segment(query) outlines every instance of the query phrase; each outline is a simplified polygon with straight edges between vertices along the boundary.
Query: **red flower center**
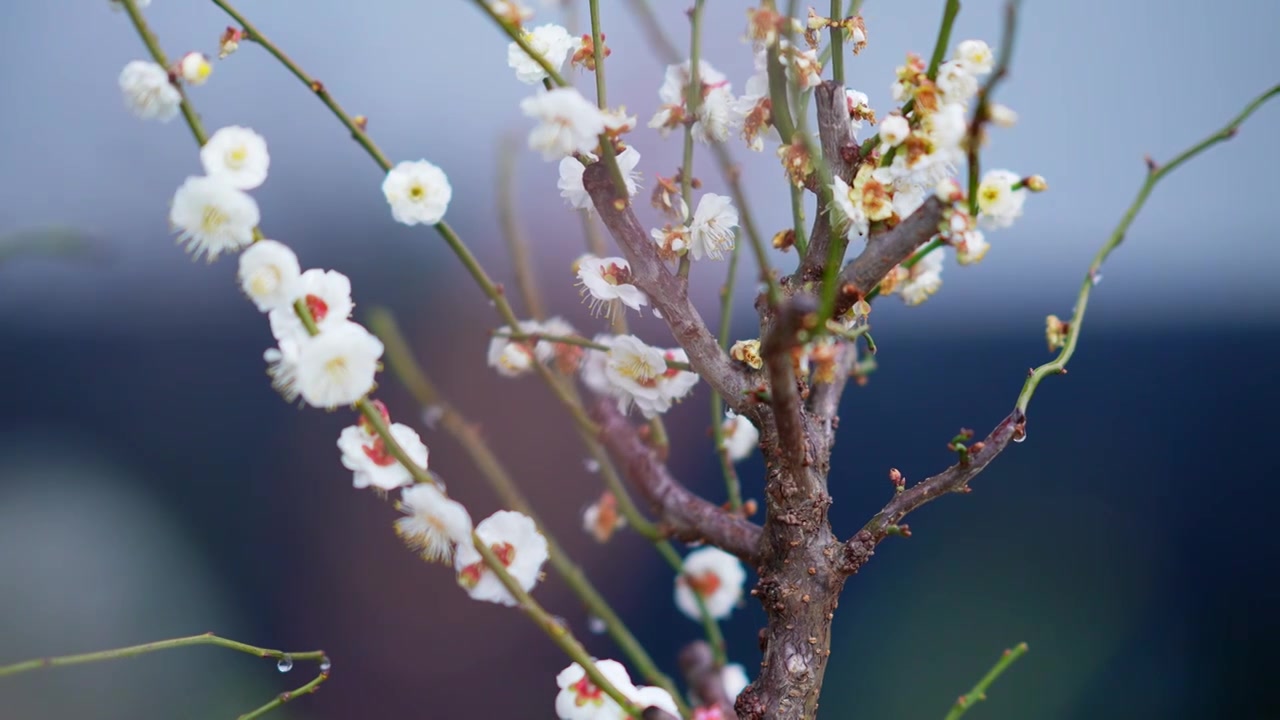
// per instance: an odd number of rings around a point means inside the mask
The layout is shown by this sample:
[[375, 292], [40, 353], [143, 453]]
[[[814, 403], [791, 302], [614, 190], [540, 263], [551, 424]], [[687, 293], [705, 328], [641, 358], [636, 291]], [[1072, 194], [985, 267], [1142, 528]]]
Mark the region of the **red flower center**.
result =
[[382, 467], [386, 467], [393, 464], [397, 461], [388, 451], [382, 438], [380, 437], [375, 439], [372, 445], [363, 445], [362, 449], [368, 458], [377, 465]]
[[585, 675], [571, 687], [576, 697], [575, 704], [580, 707], [589, 703], [602, 704], [604, 695], [603, 691], [595, 685], [591, 683], [589, 677]]
[[506, 542], [496, 543], [491, 546], [492, 550], [504, 567], [510, 567], [515, 557], [515, 549], [513, 545]]
[[319, 297], [313, 294], [309, 294], [304, 297], [305, 304], [315, 322], [320, 322], [324, 320], [327, 315], [329, 308], [326, 302]]
[[700, 575], [686, 575], [686, 581], [691, 588], [697, 593], [704, 598], [713, 593], [720, 587], [721, 581], [717, 574], [711, 572], [707, 572]]

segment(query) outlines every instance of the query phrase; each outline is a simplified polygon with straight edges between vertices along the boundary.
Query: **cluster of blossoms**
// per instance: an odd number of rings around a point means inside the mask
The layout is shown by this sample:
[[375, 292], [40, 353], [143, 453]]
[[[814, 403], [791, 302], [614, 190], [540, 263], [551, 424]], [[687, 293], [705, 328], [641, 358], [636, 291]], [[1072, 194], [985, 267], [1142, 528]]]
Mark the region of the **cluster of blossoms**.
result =
[[[266, 318], [277, 345], [264, 353], [272, 383], [285, 399], [330, 410], [363, 402], [374, 388], [384, 344], [351, 317], [354, 308], [349, 278], [335, 270], [302, 269], [294, 250], [279, 241], [261, 238], [257, 228], [260, 217], [259, 205], [247, 192], [266, 181], [271, 161], [264, 138], [249, 129], [232, 125], [215, 131], [199, 150], [204, 175], [186, 178], [172, 198], [169, 221], [192, 256], [212, 262], [222, 255], [240, 251], [237, 276], [242, 291]], [[410, 426], [391, 422], [386, 407], [375, 399], [366, 404], [381, 417], [376, 424], [367, 414], [341, 432], [337, 442], [342, 464], [353, 473], [353, 485], [385, 493], [399, 489], [401, 517], [395, 524], [396, 532], [427, 561], [454, 563], [458, 584], [477, 600], [513, 605], [517, 602], [474, 546], [471, 515], [427, 473], [429, 449]], [[130, 62], [121, 73], [119, 84], [127, 105], [139, 118], [169, 120], [178, 113], [184, 98], [178, 83], [199, 84], [209, 77], [211, 67], [204, 55], [189, 52], [171, 71], [144, 61]], [[501, 510], [474, 526], [474, 537], [489, 547], [509, 574], [526, 592], [536, 586], [548, 554], [547, 543], [528, 516]], [[443, 170], [425, 161], [401, 163], [388, 172], [382, 186], [394, 219], [409, 225], [440, 222], [451, 198], [451, 189]]]

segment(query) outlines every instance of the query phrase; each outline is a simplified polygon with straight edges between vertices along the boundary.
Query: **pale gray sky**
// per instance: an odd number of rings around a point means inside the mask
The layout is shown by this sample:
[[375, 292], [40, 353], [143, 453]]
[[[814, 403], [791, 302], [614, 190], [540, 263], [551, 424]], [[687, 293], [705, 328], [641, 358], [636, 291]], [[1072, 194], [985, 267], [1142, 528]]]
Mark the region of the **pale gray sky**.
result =
[[[994, 131], [986, 165], [1047, 176], [1052, 192], [1030, 199], [1024, 219], [1012, 229], [990, 235], [994, 248], [980, 267], [946, 269], [946, 288], [919, 315], [948, 323], [977, 314], [994, 324], [1067, 311], [1088, 259], [1128, 204], [1142, 178], [1144, 153], [1163, 159], [1222, 123], [1250, 98], [1280, 79], [1280, 3], [1258, 0], [1200, 4], [1154, 0], [1051, 2], [1027, 0], [1012, 75], [997, 96], [1021, 114], [1015, 129]], [[115, 81], [121, 66], [146, 54], [124, 15], [108, 10], [106, 0], [7, 3], [0, 26], [0, 87], [8, 101], [0, 122], [0, 233], [52, 222], [84, 227], [106, 246], [112, 263], [104, 268], [27, 261], [0, 269], [0, 324], [55, 323], [159, 326], [179, 321], [186, 302], [210, 319], [245, 322], [243, 302], [230, 285], [233, 263], [193, 264], [167, 238], [168, 197], [186, 175], [199, 172], [195, 148], [180, 120], [166, 125], [139, 122], [123, 109]], [[326, 84], [348, 109], [371, 117], [370, 132], [394, 159], [428, 158], [449, 172], [455, 191], [449, 218], [502, 278], [507, 276], [491, 205], [497, 140], [504, 132], [528, 129], [516, 106], [531, 91], [506, 68], [506, 42], [467, 1], [241, 0], [241, 9]], [[209, 126], [249, 125], [268, 137], [273, 175], [255, 194], [262, 207], [264, 230], [297, 248], [305, 265], [334, 266], [353, 275], [358, 298], [401, 298], [386, 285], [408, 279], [455, 283], [458, 267], [431, 231], [395, 226], [379, 193], [380, 174], [318, 102], [257, 47], [245, 46], [190, 95]], [[1104, 321], [1264, 321], [1280, 307], [1272, 278], [1280, 258], [1275, 239], [1274, 165], [1280, 160], [1279, 103], [1258, 113], [1239, 136], [1161, 186], [1106, 274]], [[866, 1], [871, 46], [847, 64], [850, 84], [865, 91], [883, 114], [894, 67], [907, 51], [930, 52], [942, 0]], [[577, 223], [555, 193], [555, 167], [528, 153], [520, 159], [520, 200], [548, 274], [569, 297], [567, 265], [580, 248]], [[605, 26], [614, 54], [607, 63], [612, 97], [645, 119], [654, 111], [662, 72], [621, 0], [606, 1]], [[212, 49], [227, 19], [209, 2], [155, 0], [147, 13], [169, 54]], [[741, 40], [746, 2], [708, 2], [706, 57], [741, 87], [750, 73], [750, 50]], [[786, 193], [775, 159], [739, 148], [757, 218], [770, 233], [789, 223]], [[999, 38], [1001, 2], [967, 0], [953, 38]], [[670, 173], [678, 162], [679, 146], [644, 130], [634, 136], [646, 174]], [[687, 34], [683, 2], [650, 0], [680, 43]], [[699, 268], [708, 300], [719, 284], [719, 269]], [[723, 187], [710, 162], [699, 169], [711, 192]], [[481, 306], [478, 294], [461, 285], [462, 298]]]

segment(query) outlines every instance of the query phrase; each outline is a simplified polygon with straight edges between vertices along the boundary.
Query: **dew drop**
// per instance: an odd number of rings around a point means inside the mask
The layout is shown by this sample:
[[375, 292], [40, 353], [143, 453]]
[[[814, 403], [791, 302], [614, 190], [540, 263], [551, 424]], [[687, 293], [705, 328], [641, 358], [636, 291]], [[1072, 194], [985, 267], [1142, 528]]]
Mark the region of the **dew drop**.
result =
[[600, 464], [597, 460], [590, 458], [583, 460], [583, 465], [587, 472], [592, 473], [598, 473], [600, 469]]
[[327, 655], [321, 658], [319, 665], [319, 670], [322, 672], [328, 672], [331, 667], [331, 661]]
[[278, 660], [277, 667], [278, 671], [282, 673], [288, 673], [293, 667], [293, 660], [290, 655], [285, 654]]
[[1026, 440], [1027, 434], [1025, 430], [1023, 430], [1017, 434], [1013, 438], [1013, 442], [1017, 443], [1021, 443]]
[[606, 631], [606, 624], [603, 619], [595, 616], [590, 616], [587, 621], [588, 629], [592, 634], [600, 635]]
[[1102, 274], [1098, 273], [1091, 274], [1091, 282], [1093, 286], [1097, 286], [1101, 282], [1102, 278]]

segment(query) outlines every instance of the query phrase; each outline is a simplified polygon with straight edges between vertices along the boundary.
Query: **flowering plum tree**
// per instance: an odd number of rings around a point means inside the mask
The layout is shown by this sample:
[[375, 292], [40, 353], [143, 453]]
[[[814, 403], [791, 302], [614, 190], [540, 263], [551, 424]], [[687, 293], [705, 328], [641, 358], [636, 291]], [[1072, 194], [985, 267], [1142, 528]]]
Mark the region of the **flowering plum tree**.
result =
[[[754, 52], [755, 70], [740, 93], [700, 52], [704, 0], [691, 0], [687, 57], [658, 42], [669, 61], [648, 126], [683, 142], [683, 163], [667, 177], [643, 167], [641, 152], [628, 138], [641, 119], [607, 103], [602, 3], [589, 0], [591, 32], [577, 37], [556, 23], [532, 24], [532, 12], [517, 1], [473, 2], [509, 40], [507, 58], [516, 80], [532, 87], [518, 109], [529, 121], [528, 149], [557, 164], [557, 186], [568, 207], [607, 229], [574, 264], [578, 287], [602, 325], [587, 334], [544, 314], [519, 241], [511, 246], [530, 319], [523, 319], [446, 219], [453, 194], [446, 171], [425, 159], [391, 163], [367, 132], [364, 119], [347, 114], [332, 95], [227, 1], [212, 0], [233, 19], [220, 41], [221, 59], [249, 43], [263, 48], [323, 101], [381, 169], [383, 191], [394, 222], [432, 226], [495, 306], [503, 326], [493, 332], [486, 363], [504, 377], [537, 376], [555, 392], [607, 486], [582, 517], [585, 529], [602, 542], [624, 526], [648, 538], [674, 572], [674, 603], [703, 626], [707, 637], [690, 643], [679, 659], [686, 691], [670, 679], [567, 555], [482, 438], [432, 387], [387, 316], [373, 316], [373, 332], [353, 320], [352, 284], [336, 270], [306, 269], [287, 241], [263, 238], [253, 191], [267, 179], [270, 162], [265, 138], [235, 125], [207, 133], [187, 94], [210, 77], [212, 61], [193, 51], [170, 63], [142, 14], [148, 0], [112, 0], [132, 21], [152, 58], [128, 63], [118, 78], [128, 108], [145, 121], [184, 118], [198, 144], [203, 175], [186, 179], [173, 195], [168, 219], [190, 254], [210, 262], [236, 255], [241, 291], [265, 316], [278, 345], [264, 353], [272, 384], [286, 400], [324, 409], [355, 408], [355, 420], [336, 440], [342, 465], [353, 473], [353, 486], [395, 499], [395, 532], [426, 561], [452, 567], [455, 582], [474, 599], [519, 608], [565, 652], [569, 666], [547, 682], [548, 703], [563, 720], [626, 718], [810, 718], [816, 715], [839, 594], [887, 536], [909, 534], [905, 516], [932, 499], [961, 491], [1009, 445], [1025, 436], [1029, 401], [1043, 378], [1066, 371], [1100, 265], [1118, 245], [1155, 183], [1186, 160], [1235, 133], [1242, 120], [1280, 88], [1268, 90], [1218, 131], [1164, 165], [1153, 163], [1135, 202], [1090, 266], [1070, 319], [1047, 318], [1047, 341], [1056, 358], [1031, 372], [1010, 413], [979, 441], [967, 430], [950, 441], [956, 463], [914, 484], [890, 470], [895, 492], [856, 534], [839, 538], [828, 520], [830, 457], [837, 435], [839, 401], [850, 379], [864, 380], [875, 351], [870, 319], [874, 305], [892, 298], [917, 306], [938, 292], [951, 255], [960, 266], [977, 265], [989, 251], [987, 233], [1011, 226], [1048, 183], [1039, 175], [981, 166], [989, 128], [1013, 126], [1017, 114], [993, 99], [1009, 72], [1019, 8], [1011, 1], [998, 44], [950, 37], [959, 2], [948, 0], [931, 55], [909, 55], [890, 83], [894, 107], [873, 109], [864, 93], [845, 87], [844, 67], [870, 40], [856, 0], [798, 14], [796, 1], [781, 12], [773, 0], [747, 10], [743, 52]], [[384, 355], [422, 402], [435, 410], [509, 507], [476, 522], [431, 471], [422, 437], [371, 395]], [[668, 440], [662, 418], [701, 382], [713, 390], [713, 449], [721, 459], [728, 502], [705, 500], [684, 487], [666, 463]], [[776, 151], [795, 222], [766, 241], [753, 219], [728, 148], [741, 140], [748, 151]], [[559, 573], [616, 644], [620, 659], [596, 659], [533, 595], [546, 570]], [[282, 653], [205, 635], [123, 649], [8, 666], [0, 674], [202, 642], [287, 660], [319, 661], [317, 679], [245, 716], [257, 716], [327, 680], [329, 664], [321, 653]], [[749, 592], [767, 613], [758, 670], [727, 663], [718, 625], [748, 594], [749, 569], [756, 575]], [[759, 266], [758, 337], [730, 341], [730, 293], [744, 245]], [[728, 264], [718, 329], [712, 330], [690, 297], [690, 268], [694, 262]], [[733, 464], [759, 449], [766, 461], [763, 507], [743, 498]], [[709, 147], [728, 194], [702, 192], [696, 173], [701, 147]], [[640, 338], [627, 328], [632, 313], [659, 316], [670, 329], [670, 338]], [[948, 717], [958, 717], [1023, 650], [1011, 650]], [[649, 181], [661, 226], [643, 223], [635, 207], [642, 184]], [[766, 253], [769, 244], [797, 259], [793, 268], [775, 268]], [[565, 77], [569, 67], [594, 80], [594, 93], [584, 93]], [[681, 558], [671, 540], [702, 546]], [[805, 219], [806, 193], [815, 196], [816, 213]]]

